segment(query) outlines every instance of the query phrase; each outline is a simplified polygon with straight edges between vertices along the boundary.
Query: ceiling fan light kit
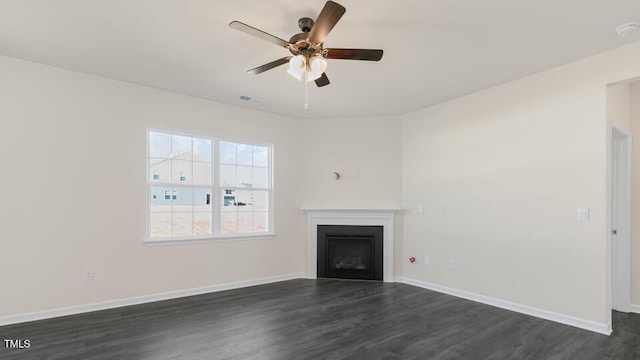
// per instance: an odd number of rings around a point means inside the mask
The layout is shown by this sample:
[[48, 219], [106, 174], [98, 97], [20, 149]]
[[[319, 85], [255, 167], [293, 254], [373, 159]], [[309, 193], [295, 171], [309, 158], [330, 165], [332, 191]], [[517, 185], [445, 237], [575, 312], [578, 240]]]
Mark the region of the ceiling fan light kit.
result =
[[238, 21], [233, 21], [228, 25], [232, 28], [285, 48], [289, 50], [293, 56], [284, 57], [247, 71], [252, 74], [259, 74], [289, 62], [289, 68], [287, 72], [297, 79], [306, 82], [315, 81], [317, 87], [322, 87], [331, 84], [325, 72], [327, 67], [326, 59], [362, 60], [371, 61], [378, 61], [382, 58], [383, 50], [373, 49], [324, 48], [323, 44], [326, 37], [347, 10], [342, 5], [328, 0], [315, 21], [306, 17], [299, 19], [298, 25], [302, 32], [294, 35], [287, 41], [258, 29]]
[[317, 55], [310, 57], [306, 57], [302, 55], [298, 55], [291, 58], [289, 61], [290, 68], [286, 71], [298, 80], [305, 80], [302, 78], [306, 78], [306, 81], [314, 81], [321, 77], [326, 70], [327, 64], [324, 59]]

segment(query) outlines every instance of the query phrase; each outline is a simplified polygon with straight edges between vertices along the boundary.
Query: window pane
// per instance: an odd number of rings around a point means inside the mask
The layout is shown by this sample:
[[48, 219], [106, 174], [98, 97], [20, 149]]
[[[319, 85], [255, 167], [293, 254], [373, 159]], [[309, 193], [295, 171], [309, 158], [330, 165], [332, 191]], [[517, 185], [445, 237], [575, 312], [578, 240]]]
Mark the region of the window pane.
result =
[[241, 212], [253, 211], [253, 193], [250, 191], [238, 191], [237, 194], [236, 201], [237, 209], [240, 213]]
[[253, 180], [252, 167], [244, 166], [237, 166], [237, 186], [240, 187], [244, 186], [245, 187], [252, 187], [253, 185]]
[[253, 150], [253, 146], [249, 145], [241, 144], [237, 144], [237, 164], [240, 165], [252, 166], [253, 164]]
[[221, 223], [221, 233], [224, 234], [233, 234], [237, 232], [237, 213], [235, 212], [223, 212], [221, 215], [222, 220]]
[[240, 233], [246, 233], [253, 232], [254, 225], [253, 224], [253, 212], [241, 213], [239, 211], [238, 215], [237, 228], [237, 232]]
[[211, 234], [211, 224], [212, 212], [195, 212], [193, 215], [193, 235], [207, 235]]
[[265, 232], [269, 231], [269, 221], [268, 212], [255, 212], [254, 215], [254, 231], [257, 232]]
[[172, 236], [176, 237], [183, 236], [192, 236], [192, 223], [193, 221], [191, 212], [172, 212]]
[[211, 185], [211, 164], [202, 162], [193, 162], [193, 183], [199, 185]]
[[[163, 187], [156, 186], [152, 186], [150, 190], [150, 212], [167, 212], [171, 211], [171, 198], [170, 194], [171, 190]], [[165, 190], [169, 192], [169, 197], [165, 196]]]
[[236, 164], [236, 145], [235, 143], [225, 142], [220, 142], [220, 159], [221, 163], [226, 164]]
[[211, 155], [212, 153], [211, 149], [212, 145], [211, 144], [211, 140], [198, 138], [193, 138], [193, 160], [198, 161], [211, 163]]
[[151, 238], [158, 237], [171, 237], [171, 214], [163, 212], [161, 213], [151, 213], [149, 217], [150, 224], [149, 235]]
[[172, 156], [174, 159], [191, 160], [192, 158], [192, 138], [190, 137], [176, 135], [172, 135]]
[[171, 160], [172, 172], [172, 183], [181, 184], [192, 184], [192, 162], [183, 160]]
[[223, 194], [222, 205], [221, 211], [225, 212], [233, 211], [233, 212], [237, 211], [236, 202], [235, 190], [226, 189]]
[[234, 165], [221, 165], [220, 168], [220, 185], [225, 186], [236, 186], [236, 166]]
[[212, 190], [210, 189], [197, 188], [193, 190], [193, 211], [211, 211], [212, 207]]
[[171, 167], [170, 160], [166, 159], [158, 158], [149, 158], [150, 166], [150, 182], [159, 182], [170, 183]]
[[267, 191], [254, 191], [253, 194], [253, 209], [256, 211], [267, 211], [269, 210], [268, 206], [269, 202], [269, 192]]
[[193, 190], [190, 188], [173, 188], [172, 199], [172, 211], [174, 212], [178, 211], [179, 212], [191, 212], [193, 209]]
[[268, 188], [268, 168], [253, 167], [253, 187], [256, 188]]
[[153, 132], [149, 132], [149, 155], [152, 157], [165, 158], [169, 158], [171, 154], [171, 135]]
[[266, 167], [268, 166], [268, 148], [266, 147], [258, 146], [254, 146], [253, 149], [253, 166]]

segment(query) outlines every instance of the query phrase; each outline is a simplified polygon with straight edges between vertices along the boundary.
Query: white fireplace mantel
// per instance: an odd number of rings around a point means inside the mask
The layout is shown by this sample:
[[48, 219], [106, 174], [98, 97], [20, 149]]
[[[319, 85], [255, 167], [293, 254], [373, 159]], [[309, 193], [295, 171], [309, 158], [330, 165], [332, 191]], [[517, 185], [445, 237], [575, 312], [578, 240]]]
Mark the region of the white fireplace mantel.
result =
[[327, 208], [305, 208], [301, 209], [307, 214], [307, 277], [310, 279], [317, 279], [317, 225], [348, 225], [371, 226], [383, 226], [383, 282], [394, 282], [394, 266], [393, 262], [394, 256], [394, 215], [400, 209], [353, 209], [345, 208], [341, 209]]

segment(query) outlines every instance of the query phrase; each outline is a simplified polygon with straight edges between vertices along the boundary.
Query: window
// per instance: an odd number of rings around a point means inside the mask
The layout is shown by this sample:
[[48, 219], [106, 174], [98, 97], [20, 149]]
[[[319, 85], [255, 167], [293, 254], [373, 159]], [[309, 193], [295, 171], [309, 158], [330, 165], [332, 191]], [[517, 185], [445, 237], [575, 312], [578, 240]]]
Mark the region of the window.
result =
[[202, 239], [266, 234], [272, 231], [272, 184], [271, 145], [233, 141], [203, 136], [196, 136], [153, 130], [148, 132], [148, 189], [149, 193], [148, 212], [148, 241]]

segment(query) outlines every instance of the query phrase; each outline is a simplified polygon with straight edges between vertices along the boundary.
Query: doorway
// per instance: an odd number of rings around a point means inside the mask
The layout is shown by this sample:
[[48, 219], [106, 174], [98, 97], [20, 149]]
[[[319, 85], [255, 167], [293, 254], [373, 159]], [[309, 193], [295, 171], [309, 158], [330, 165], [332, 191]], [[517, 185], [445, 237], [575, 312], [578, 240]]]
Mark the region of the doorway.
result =
[[629, 312], [630, 304], [630, 196], [630, 164], [630, 135], [612, 126], [611, 137], [611, 231], [610, 237], [611, 243], [611, 302], [612, 310], [624, 312]]

